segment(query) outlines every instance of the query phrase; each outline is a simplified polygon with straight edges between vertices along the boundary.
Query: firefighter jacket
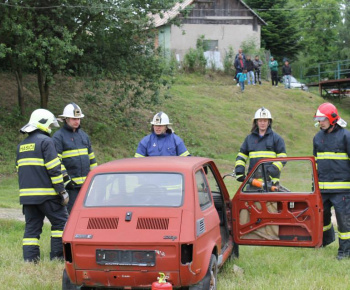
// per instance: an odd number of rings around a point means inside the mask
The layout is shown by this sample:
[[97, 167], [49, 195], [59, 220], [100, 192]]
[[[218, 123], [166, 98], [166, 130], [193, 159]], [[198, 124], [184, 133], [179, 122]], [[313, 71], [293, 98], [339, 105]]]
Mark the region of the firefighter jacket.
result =
[[327, 133], [321, 130], [316, 134], [313, 140], [313, 153], [317, 161], [317, 165], [319, 185], [321, 193], [350, 192], [350, 162], [349, 158], [350, 150], [350, 132], [342, 127], [336, 125], [331, 133]]
[[[236, 177], [243, 176], [245, 175], [245, 169], [248, 158], [249, 158], [249, 167], [248, 172], [252, 171], [251, 170], [258, 161], [263, 158], [274, 158], [287, 157], [284, 140], [276, 133], [269, 126], [266, 132], [261, 138], [259, 135], [259, 129], [257, 128], [254, 132], [247, 136], [241, 147], [236, 159], [235, 165], [235, 169]], [[283, 167], [283, 162], [274, 162], [272, 163], [275, 173], [275, 177], [278, 176]]]
[[45, 133], [39, 130], [35, 130], [24, 140], [18, 145], [16, 163], [19, 178], [20, 198], [20, 204], [28, 205], [29, 204], [41, 204], [48, 200], [57, 199], [61, 199], [61, 197], [57, 194], [64, 191], [63, 176], [61, 172], [61, 163], [59, 159], [52, 139]]
[[58, 155], [62, 162], [62, 172], [64, 176], [68, 174], [72, 180], [76, 183], [78, 188], [82, 186], [90, 170], [97, 166], [95, 155], [92, 149], [90, 140], [88, 136], [80, 127], [74, 132], [71, 127], [65, 123], [63, 127], [57, 131], [53, 134], [53, 138], [58, 154]]
[[190, 154], [185, 146], [183, 141], [180, 137], [173, 133], [166, 133], [158, 135], [153, 132], [150, 134], [143, 138], [139, 144], [136, 152], [134, 157], [159, 156], [189, 156]]

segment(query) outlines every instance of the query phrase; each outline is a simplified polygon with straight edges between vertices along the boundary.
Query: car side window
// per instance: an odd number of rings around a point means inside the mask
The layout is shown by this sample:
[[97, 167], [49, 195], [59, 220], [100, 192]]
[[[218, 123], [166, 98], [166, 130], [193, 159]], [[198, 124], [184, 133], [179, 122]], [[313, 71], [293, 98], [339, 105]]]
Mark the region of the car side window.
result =
[[202, 210], [203, 210], [209, 207], [212, 203], [212, 201], [208, 184], [207, 185], [207, 181], [202, 170], [198, 170], [195, 175], [197, 191], [198, 196], [199, 204]]
[[221, 193], [221, 190], [219, 185], [216, 179], [212, 170], [209, 165], [208, 165], [204, 167], [204, 170], [208, 180], [210, 189], [213, 194], [216, 193]]
[[276, 174], [271, 170], [273, 162], [265, 162], [259, 165], [246, 183], [243, 189], [243, 192], [250, 193], [278, 193], [285, 192], [310, 194], [314, 192], [314, 183], [312, 163], [308, 160], [291, 160], [287, 162], [281, 162], [281, 171]]

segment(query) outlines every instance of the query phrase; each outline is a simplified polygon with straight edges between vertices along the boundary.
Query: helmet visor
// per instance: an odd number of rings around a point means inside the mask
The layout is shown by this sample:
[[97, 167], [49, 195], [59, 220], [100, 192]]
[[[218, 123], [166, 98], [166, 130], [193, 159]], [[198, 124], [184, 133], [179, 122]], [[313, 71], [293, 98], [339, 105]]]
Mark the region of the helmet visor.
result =
[[322, 116], [315, 116], [314, 119], [314, 121], [325, 121], [327, 118], [328, 117]]
[[52, 123], [53, 126], [56, 127], [60, 127], [58, 122], [56, 118], [55, 117]]

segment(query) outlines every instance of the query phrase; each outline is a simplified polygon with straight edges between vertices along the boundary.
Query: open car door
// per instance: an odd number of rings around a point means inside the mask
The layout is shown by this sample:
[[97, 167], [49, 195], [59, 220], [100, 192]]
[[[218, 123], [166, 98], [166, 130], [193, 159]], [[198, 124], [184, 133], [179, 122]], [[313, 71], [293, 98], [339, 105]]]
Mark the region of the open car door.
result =
[[[322, 246], [323, 226], [323, 210], [322, 199], [319, 188], [315, 161], [314, 157], [290, 157], [286, 158], [264, 159], [259, 161], [242, 184], [232, 201], [232, 212], [233, 218], [234, 240], [237, 244], [248, 245], [318, 247]], [[272, 164], [280, 165], [281, 171], [276, 171]]]

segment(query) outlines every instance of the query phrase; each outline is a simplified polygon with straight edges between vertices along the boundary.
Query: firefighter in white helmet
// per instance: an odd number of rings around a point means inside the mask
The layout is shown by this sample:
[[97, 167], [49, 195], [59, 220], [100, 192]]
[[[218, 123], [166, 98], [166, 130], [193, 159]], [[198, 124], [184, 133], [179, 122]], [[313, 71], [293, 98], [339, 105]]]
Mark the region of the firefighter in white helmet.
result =
[[175, 134], [170, 126], [169, 118], [168, 115], [163, 112], [159, 112], [153, 116], [153, 120], [150, 122], [152, 126], [151, 129], [152, 133], [146, 136], [141, 140], [135, 153], [135, 157], [158, 156], [189, 156], [190, 154], [181, 138]]
[[[234, 172], [235, 172], [237, 181], [243, 182], [246, 176], [245, 171], [247, 162], [249, 158], [249, 164], [248, 173], [260, 159], [265, 158], [287, 157], [286, 152], [285, 143], [282, 137], [272, 130], [272, 116], [269, 110], [263, 107], [256, 111], [251, 132], [245, 139], [241, 147], [236, 159]], [[275, 183], [279, 181], [280, 172], [283, 166], [283, 162], [273, 162], [268, 169], [271, 180]]]
[[63, 177], [61, 170], [61, 163], [57, 155], [54, 143], [50, 136], [51, 130], [51, 126], [59, 127], [55, 116], [49, 111], [45, 109], [38, 109], [32, 112], [29, 123], [20, 129], [23, 134], [27, 133], [28, 137], [19, 144], [17, 150], [16, 166], [18, 172], [20, 195], [20, 202], [23, 206], [23, 211], [25, 218], [25, 230], [22, 244], [24, 261], [37, 263], [40, 259], [40, 246], [39, 242], [45, 216], [48, 218], [51, 224], [51, 248], [50, 259], [63, 259], [62, 235], [68, 216], [66, 205], [68, 201], [68, 195], [64, 188]]
[[58, 153], [58, 155], [62, 162], [62, 171], [65, 185], [70, 197], [69, 202], [67, 206], [69, 214], [70, 213], [80, 190], [90, 170], [97, 166], [97, 164], [90, 140], [87, 134], [80, 127], [81, 120], [84, 116], [79, 106], [74, 103], [69, 103], [64, 109], [62, 115], [59, 115], [59, 120], [64, 121], [64, 126], [53, 135], [53, 139]]

